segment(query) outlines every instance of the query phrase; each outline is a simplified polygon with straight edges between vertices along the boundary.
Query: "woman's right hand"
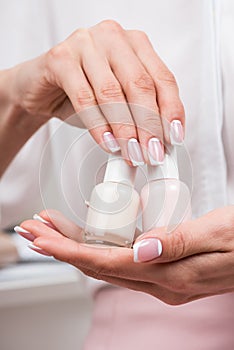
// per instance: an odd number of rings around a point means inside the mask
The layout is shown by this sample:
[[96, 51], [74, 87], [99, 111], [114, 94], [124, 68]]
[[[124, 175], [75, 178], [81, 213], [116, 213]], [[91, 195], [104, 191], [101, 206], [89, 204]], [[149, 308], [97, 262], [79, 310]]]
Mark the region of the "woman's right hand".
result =
[[[75, 112], [79, 113], [80, 121], [89, 130], [95, 141], [108, 152], [114, 152], [121, 149], [123, 157], [134, 165], [138, 165], [144, 162], [156, 165], [164, 160], [164, 140], [174, 143], [181, 143], [183, 139], [184, 117], [184, 110], [179, 96], [177, 84], [173, 75], [161, 60], [154, 50], [146, 34], [140, 31], [132, 30], [124, 30], [117, 22], [110, 20], [106, 20], [88, 29], [78, 29], [64, 41], [36, 59], [20, 64], [12, 69], [13, 86], [12, 97], [16, 105], [33, 117], [41, 118], [45, 122], [54, 115], [64, 120]], [[163, 120], [168, 120], [169, 130], [163, 129]]]

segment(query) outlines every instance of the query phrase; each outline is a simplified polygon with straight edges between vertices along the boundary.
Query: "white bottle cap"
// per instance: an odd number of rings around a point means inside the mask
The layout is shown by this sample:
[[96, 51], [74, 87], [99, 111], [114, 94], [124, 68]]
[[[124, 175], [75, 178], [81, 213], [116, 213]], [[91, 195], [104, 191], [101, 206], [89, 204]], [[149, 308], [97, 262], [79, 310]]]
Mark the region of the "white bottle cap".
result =
[[121, 158], [120, 152], [114, 154], [110, 154], [108, 160], [105, 173], [104, 180], [103, 182], [113, 182], [122, 183], [131, 186], [135, 185], [134, 184], [136, 173], [137, 168], [135, 167], [130, 167], [122, 157]]
[[166, 153], [165, 154], [164, 160], [162, 165], [156, 166], [147, 166], [148, 174], [148, 181], [154, 181], [154, 180], [171, 178], [175, 179], [179, 179], [179, 174], [177, 160], [177, 155], [176, 151], [175, 146], [170, 148], [170, 154]]

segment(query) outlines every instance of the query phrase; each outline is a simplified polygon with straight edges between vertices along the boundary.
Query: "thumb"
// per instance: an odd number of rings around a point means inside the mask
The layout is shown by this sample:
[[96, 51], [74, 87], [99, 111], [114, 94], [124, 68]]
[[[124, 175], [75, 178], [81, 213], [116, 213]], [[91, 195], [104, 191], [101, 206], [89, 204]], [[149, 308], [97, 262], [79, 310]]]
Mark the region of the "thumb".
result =
[[195, 254], [206, 253], [216, 251], [220, 251], [223, 247], [220, 241], [222, 236], [220, 230], [224, 230], [225, 225], [221, 226], [217, 219], [220, 218], [220, 213], [214, 211], [198, 219], [182, 223], [175, 228], [172, 232], [168, 233], [165, 227], [154, 229], [138, 237], [133, 246], [134, 254], [134, 262], [144, 262], [157, 263], [175, 261]]

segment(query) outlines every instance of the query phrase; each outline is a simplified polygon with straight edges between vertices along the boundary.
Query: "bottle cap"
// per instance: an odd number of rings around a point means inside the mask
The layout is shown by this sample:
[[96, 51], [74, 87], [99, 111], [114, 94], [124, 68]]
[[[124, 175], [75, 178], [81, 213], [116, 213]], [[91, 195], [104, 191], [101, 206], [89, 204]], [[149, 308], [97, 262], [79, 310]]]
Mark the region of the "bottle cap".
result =
[[179, 174], [177, 160], [177, 155], [175, 146], [170, 148], [170, 153], [165, 153], [163, 164], [158, 166], [147, 166], [148, 174], [148, 181], [154, 181], [154, 180], [171, 178], [175, 179], [179, 179]]
[[121, 156], [120, 152], [114, 154], [110, 154], [108, 160], [105, 173], [104, 180], [103, 182], [113, 182], [122, 183], [131, 186], [135, 185], [134, 184], [136, 173], [136, 167], [130, 167], [126, 162]]

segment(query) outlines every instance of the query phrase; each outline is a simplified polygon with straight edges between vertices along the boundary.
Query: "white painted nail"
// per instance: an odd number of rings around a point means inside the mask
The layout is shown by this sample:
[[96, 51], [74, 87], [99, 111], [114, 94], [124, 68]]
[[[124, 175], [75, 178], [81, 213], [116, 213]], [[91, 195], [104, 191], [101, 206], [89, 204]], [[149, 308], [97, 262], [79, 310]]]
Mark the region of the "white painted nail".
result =
[[40, 251], [42, 251], [42, 248], [38, 247], [35, 245], [30, 243], [29, 245], [28, 243], [28, 246], [29, 248], [35, 250], [33, 249]]
[[14, 229], [15, 232], [18, 233], [28, 233], [29, 235], [30, 232], [24, 229], [19, 226], [15, 226]]
[[132, 138], [128, 141], [128, 151], [129, 157], [131, 161], [133, 166], [137, 166], [144, 165], [144, 161], [140, 145], [137, 140], [138, 139]]
[[103, 135], [103, 139], [105, 144], [109, 150], [113, 153], [114, 153], [120, 150], [120, 146], [119, 146], [117, 141], [111, 132], [105, 132]]
[[153, 166], [155, 166], [163, 164], [164, 156], [164, 149], [162, 144], [158, 138], [153, 137], [153, 138], [150, 139], [148, 143], [148, 155], [150, 163]]
[[149, 238], [140, 241], [135, 244], [134, 244], [133, 248], [134, 254], [134, 262], [144, 262], [152, 260], [159, 257], [162, 253], [162, 244], [160, 240], [156, 238]]
[[184, 132], [183, 127], [180, 120], [174, 120], [171, 122], [170, 129], [170, 140], [172, 145], [182, 145], [184, 137]]
[[50, 223], [37, 214], [34, 214], [33, 217], [33, 219], [41, 222], [45, 224], [50, 224]]

